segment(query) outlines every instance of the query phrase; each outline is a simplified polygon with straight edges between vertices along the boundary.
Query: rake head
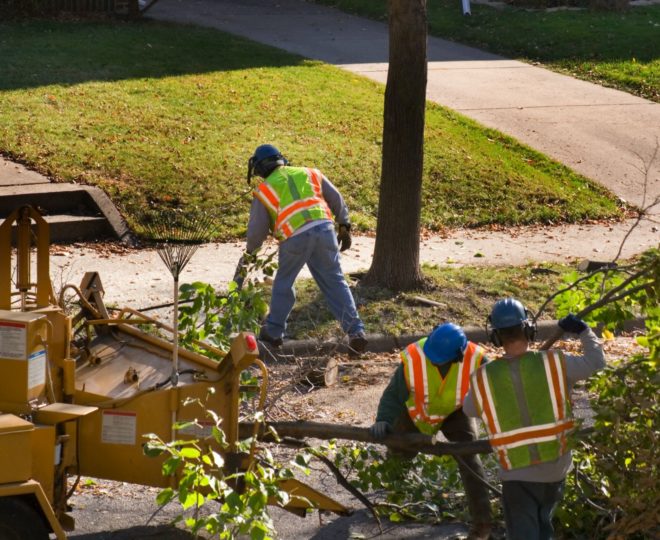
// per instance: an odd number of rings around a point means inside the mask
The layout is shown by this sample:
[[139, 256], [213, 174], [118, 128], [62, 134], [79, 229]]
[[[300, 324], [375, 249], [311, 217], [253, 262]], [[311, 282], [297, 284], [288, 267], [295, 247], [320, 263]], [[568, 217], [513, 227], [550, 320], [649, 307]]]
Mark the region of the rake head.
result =
[[179, 210], [165, 209], [144, 219], [143, 232], [144, 236], [157, 243], [157, 250], [161, 259], [170, 271], [174, 279], [178, 280], [180, 274], [198, 248], [200, 244], [207, 242], [218, 232], [214, 217], [208, 214], [197, 213], [193, 214], [186, 213]]

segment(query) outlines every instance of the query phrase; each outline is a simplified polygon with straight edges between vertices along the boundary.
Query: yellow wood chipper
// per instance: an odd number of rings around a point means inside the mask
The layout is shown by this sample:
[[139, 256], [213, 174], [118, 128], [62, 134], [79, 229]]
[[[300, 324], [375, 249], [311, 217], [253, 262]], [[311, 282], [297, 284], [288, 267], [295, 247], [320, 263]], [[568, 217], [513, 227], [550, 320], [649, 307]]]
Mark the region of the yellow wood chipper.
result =
[[[153, 433], [165, 441], [174, 440], [174, 423], [198, 420], [188, 433], [177, 431], [176, 437], [203, 438], [204, 406], [218, 413], [227, 439], [226, 462], [245, 470], [256, 456], [237, 452], [241, 372], [251, 366], [261, 370], [259, 407], [265, 401], [267, 374], [253, 334], [243, 332], [234, 339], [228, 354], [199, 343], [221, 360], [178, 347], [178, 379], [171, 378], [173, 346], [172, 329], [128, 307], [111, 316], [103, 301], [103, 290], [99, 274], [88, 271], [79, 286], [65, 285], [56, 299], [49, 273], [49, 226], [37, 211], [28, 206], [17, 209], [0, 226], [0, 487], [0, 537], [4, 539], [41, 540], [53, 533], [59, 539], [67, 538], [64, 531], [75, 527], [67, 502], [80, 475], [160, 487], [171, 486], [175, 479], [162, 475], [162, 459], [146, 457], [143, 452], [144, 434]], [[294, 496], [286, 509], [303, 516], [309, 506], [342, 514], [348, 513], [347, 508], [297, 480], [287, 480], [280, 486]], [[70, 315], [64, 308], [65, 291], [74, 295], [80, 312]], [[198, 405], [183, 405], [185, 401], [198, 401]]]

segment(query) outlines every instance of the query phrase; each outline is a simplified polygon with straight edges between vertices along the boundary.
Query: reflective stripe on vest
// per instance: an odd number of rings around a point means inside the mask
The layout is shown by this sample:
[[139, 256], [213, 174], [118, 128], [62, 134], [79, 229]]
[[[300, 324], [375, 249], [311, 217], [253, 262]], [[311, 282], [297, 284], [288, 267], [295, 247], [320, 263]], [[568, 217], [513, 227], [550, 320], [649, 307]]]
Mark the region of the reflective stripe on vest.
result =
[[421, 433], [434, 434], [445, 418], [461, 407], [465, 396], [469, 388], [470, 376], [482, 363], [484, 356], [484, 349], [469, 341], [462, 362], [454, 362], [443, 379], [437, 367], [427, 359], [423, 351], [423, 347], [427, 337], [411, 344], [401, 352], [405, 378], [409, 391], [409, 397], [406, 403], [410, 417]]
[[322, 194], [322, 174], [317, 169], [294, 167], [279, 167], [263, 182], [257, 188], [253, 194], [265, 205], [271, 218], [271, 224], [274, 236], [280, 240], [284, 240], [288, 238], [299, 228], [308, 222], [323, 219], [333, 220], [332, 214]]
[[562, 351], [551, 350], [539, 352], [529, 352], [517, 359], [499, 359], [484, 366], [472, 375], [472, 386], [479, 412], [486, 427], [491, 445], [496, 452], [501, 465], [506, 471], [555, 460], [568, 451], [566, 435], [574, 426], [566, 381], [565, 360]]

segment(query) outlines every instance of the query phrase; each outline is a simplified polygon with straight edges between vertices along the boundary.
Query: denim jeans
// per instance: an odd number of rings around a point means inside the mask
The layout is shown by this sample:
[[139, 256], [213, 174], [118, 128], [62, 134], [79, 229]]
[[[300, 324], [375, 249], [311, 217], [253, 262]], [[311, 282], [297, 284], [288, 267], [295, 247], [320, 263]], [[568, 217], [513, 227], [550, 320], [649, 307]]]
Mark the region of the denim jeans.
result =
[[562, 498], [564, 486], [564, 480], [557, 482], [543, 483], [539, 482], [507, 481], [502, 482], [503, 503], [506, 526], [507, 540], [551, 540], [554, 536], [552, 518], [555, 509]]
[[279, 264], [273, 284], [270, 311], [266, 319], [265, 328], [268, 335], [274, 338], [282, 337], [286, 328], [286, 322], [295, 302], [294, 281], [306, 263], [324, 296], [332, 314], [340, 323], [344, 332], [352, 336], [364, 331], [364, 326], [358, 315], [353, 297], [341, 269], [337, 241], [333, 223], [328, 221], [289, 238], [280, 244], [278, 256]]

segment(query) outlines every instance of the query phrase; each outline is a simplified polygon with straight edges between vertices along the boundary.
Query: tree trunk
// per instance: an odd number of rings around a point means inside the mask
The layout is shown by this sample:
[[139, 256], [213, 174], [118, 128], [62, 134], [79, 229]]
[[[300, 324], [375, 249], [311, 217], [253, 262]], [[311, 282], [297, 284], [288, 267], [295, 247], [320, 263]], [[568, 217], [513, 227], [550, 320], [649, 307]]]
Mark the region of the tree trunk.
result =
[[130, 19], [136, 19], [140, 18], [141, 12], [140, 14], [139, 0], [128, 0], [128, 15]]
[[378, 285], [394, 290], [408, 290], [422, 286], [423, 280], [419, 263], [419, 244], [425, 105], [427, 74], [427, 23], [426, 0], [389, 0], [389, 68], [385, 95], [382, 167], [375, 249], [371, 267], [365, 278], [365, 283]]

